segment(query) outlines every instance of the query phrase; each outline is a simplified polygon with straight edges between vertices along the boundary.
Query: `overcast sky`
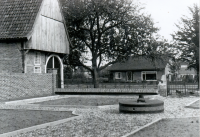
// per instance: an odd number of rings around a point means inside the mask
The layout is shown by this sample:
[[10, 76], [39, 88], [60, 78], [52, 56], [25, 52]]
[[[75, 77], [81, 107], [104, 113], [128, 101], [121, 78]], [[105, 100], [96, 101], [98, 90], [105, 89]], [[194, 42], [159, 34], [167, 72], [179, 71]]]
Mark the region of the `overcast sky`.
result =
[[192, 7], [194, 3], [197, 3], [199, 6], [199, 0], [135, 0], [145, 4], [143, 6], [147, 7], [146, 8], [144, 11], [147, 13], [151, 14], [153, 16], [151, 16], [156, 24], [156, 26], [160, 28], [159, 34], [162, 36], [164, 36], [164, 38], [169, 40], [169, 43], [172, 39], [173, 38], [169, 35], [171, 34], [176, 30], [177, 30], [175, 25], [174, 24], [179, 22], [181, 17], [184, 15], [185, 15], [189, 16], [190, 14], [189, 13], [188, 6]]

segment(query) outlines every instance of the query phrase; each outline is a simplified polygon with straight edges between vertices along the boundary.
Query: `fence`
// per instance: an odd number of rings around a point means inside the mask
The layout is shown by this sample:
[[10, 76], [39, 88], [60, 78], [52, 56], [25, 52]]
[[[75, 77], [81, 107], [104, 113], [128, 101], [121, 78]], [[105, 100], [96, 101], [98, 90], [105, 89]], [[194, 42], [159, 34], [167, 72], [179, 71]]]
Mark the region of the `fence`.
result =
[[77, 88], [71, 89], [67, 88], [61, 89], [62, 88], [57, 88], [56, 90], [56, 94], [99, 94], [104, 95], [113, 94], [117, 95], [115, 94], [132, 94], [137, 95], [141, 94], [146, 95], [157, 95], [159, 91], [154, 88], [134, 88], [128, 89], [124, 88], [122, 89], [118, 88], [114, 89], [100, 88]]
[[[99, 81], [99, 88], [106, 88], [110, 89], [121, 88], [131, 89], [132, 88], [143, 88], [150, 87], [154, 88], [157, 87], [157, 81], [145, 82], [144, 81], [140, 82], [109, 82], [107, 78], [100, 78]], [[65, 79], [65, 88], [73, 88], [71, 89], [78, 88], [93, 88], [94, 86], [93, 81], [90, 77], [90, 79], [84, 78], [86, 79]]]
[[198, 91], [198, 84], [196, 83], [179, 81], [172, 81], [174, 82], [167, 81], [167, 95], [170, 95], [180, 93], [184, 95], [193, 94], [197, 93], [195, 92]]

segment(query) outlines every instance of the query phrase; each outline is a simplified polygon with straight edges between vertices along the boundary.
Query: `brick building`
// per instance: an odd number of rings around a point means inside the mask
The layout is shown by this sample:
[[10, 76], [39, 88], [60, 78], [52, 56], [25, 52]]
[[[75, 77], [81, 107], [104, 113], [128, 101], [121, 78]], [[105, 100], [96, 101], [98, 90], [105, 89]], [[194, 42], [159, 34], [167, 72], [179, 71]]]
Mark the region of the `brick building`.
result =
[[63, 87], [63, 63], [62, 59], [65, 55], [69, 53], [69, 39], [67, 31], [62, 13], [60, 2], [59, 0], [1, 0], [0, 3], [0, 73], [47, 73], [49, 69], [57, 69], [58, 76], [61, 81], [59, 86]]
[[168, 74], [169, 68], [168, 70], [167, 64], [167, 60], [165, 59], [157, 59], [153, 61], [150, 60], [150, 59], [143, 57], [136, 57], [134, 58], [130, 58], [125, 62], [121, 63], [119, 62], [114, 64], [109, 68], [110, 74], [110, 80], [116, 82], [129, 82], [148, 81], [154, 81], [161, 80], [166, 81], [165, 78], [166, 76], [164, 75]]

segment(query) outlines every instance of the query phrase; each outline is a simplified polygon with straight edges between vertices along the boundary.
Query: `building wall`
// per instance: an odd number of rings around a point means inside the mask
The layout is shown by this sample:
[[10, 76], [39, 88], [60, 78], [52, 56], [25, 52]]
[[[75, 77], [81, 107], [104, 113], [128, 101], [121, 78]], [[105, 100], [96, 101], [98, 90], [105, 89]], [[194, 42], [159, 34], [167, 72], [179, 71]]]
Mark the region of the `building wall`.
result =
[[[31, 50], [33, 51], [29, 51], [26, 55], [25, 59], [26, 65], [25, 64], [26, 70], [25, 72], [28, 73], [34, 73], [34, 67], [39, 66], [37, 67], [41, 67], [41, 73], [45, 73], [45, 66], [47, 57], [45, 52], [39, 51], [35, 51]], [[37, 52], [41, 53], [40, 54], [41, 64], [39, 65], [35, 65], [34, 61], [36, 53]]]
[[137, 71], [133, 73], [133, 81], [139, 81], [137, 80], [141, 81], [141, 71]]
[[[59, 56], [59, 54], [53, 54], [48, 52], [40, 51], [32, 50], [28, 52], [25, 57], [25, 63], [26, 61], [25, 70], [26, 70], [25, 73], [31, 73], [29, 74], [35, 73], [34, 69], [35, 67], [39, 67], [41, 68], [41, 72], [39, 73], [45, 73], [47, 59], [52, 55], [53, 55]], [[35, 59], [36, 53], [39, 53], [40, 60], [40, 64], [35, 64]], [[59, 63], [60, 65], [60, 62]]]
[[[141, 75], [142, 71], [132, 71], [132, 77], [133, 81], [132, 79], [133, 82], [138, 81], [142, 81], [142, 76]], [[126, 82], [127, 80], [126, 72], [123, 72], [117, 71], [120, 72], [122, 75], [121, 79], [116, 79], [115, 73], [117, 72], [110, 72], [113, 73], [113, 81], [116, 82]], [[161, 71], [157, 71], [157, 78], [158, 80], [162, 78], [161, 77], [165, 74], [165, 70], [159, 70]], [[153, 71], [155, 70], [150, 70]]]
[[22, 73], [23, 70], [22, 65], [22, 55], [20, 50], [21, 46], [21, 43], [0, 43], [0, 73]]
[[54, 94], [55, 82], [56, 81], [54, 76], [51, 74], [34, 74], [16, 73], [12, 73], [8, 74], [0, 74], [0, 100], [5, 100], [21, 98], [28, 97], [33, 97], [46, 95], [50, 95]]
[[61, 12], [59, 6], [59, 4], [57, 0], [44, 0], [42, 4], [41, 10], [39, 13], [33, 28], [33, 33], [30, 39], [26, 45], [26, 48], [29, 49], [33, 49], [46, 51], [58, 53], [69, 53], [69, 43], [64, 23]]
[[[113, 72], [113, 81], [116, 82], [126, 82], [126, 72], [122, 72], [118, 71], [119, 72]], [[121, 78], [119, 79], [116, 78], [116, 73], [121, 73]]]
[[165, 74], [165, 70], [160, 70], [162, 71], [157, 71], [157, 79], [160, 80], [162, 79], [160, 78], [164, 75], [166, 78]]

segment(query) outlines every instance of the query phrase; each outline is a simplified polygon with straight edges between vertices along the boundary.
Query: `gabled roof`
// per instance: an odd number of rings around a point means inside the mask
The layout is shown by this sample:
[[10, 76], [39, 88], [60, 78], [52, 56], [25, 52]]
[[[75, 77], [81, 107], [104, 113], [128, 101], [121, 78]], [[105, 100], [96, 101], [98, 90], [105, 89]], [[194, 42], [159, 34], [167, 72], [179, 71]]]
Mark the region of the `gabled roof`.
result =
[[132, 58], [133, 57], [129, 58], [126, 62], [121, 63], [119, 62], [112, 65], [109, 69], [111, 71], [123, 71], [140, 70], [155, 70], [164, 69], [166, 67], [167, 61], [166, 59], [157, 59], [152, 62], [150, 59], [143, 57], [138, 57]]
[[37, 14], [39, 11], [41, 4], [43, 0], [0, 0], [0, 40], [9, 39], [23, 39], [27, 38], [33, 27]]

